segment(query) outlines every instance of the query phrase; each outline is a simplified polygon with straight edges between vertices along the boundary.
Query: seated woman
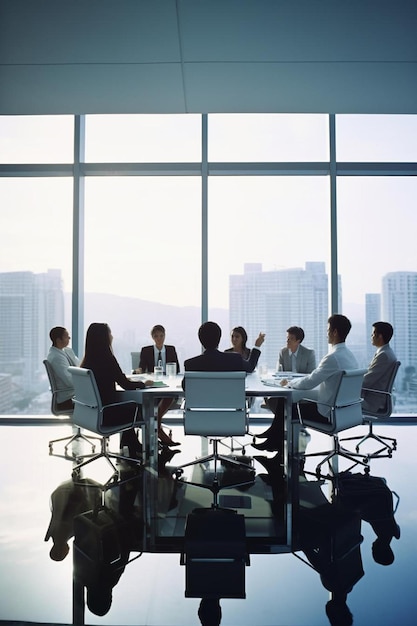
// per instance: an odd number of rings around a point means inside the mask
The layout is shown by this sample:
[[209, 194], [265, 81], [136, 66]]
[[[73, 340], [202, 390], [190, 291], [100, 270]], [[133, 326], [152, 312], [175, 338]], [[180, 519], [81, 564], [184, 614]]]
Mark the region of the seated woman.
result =
[[[151, 336], [155, 345], [143, 346], [140, 355], [139, 366], [133, 373], [153, 373], [155, 365], [161, 364], [166, 374], [166, 363], [176, 363], [177, 374], [180, 368], [177, 354], [174, 345], [165, 345], [165, 329], [162, 325], [158, 324], [151, 329]], [[162, 418], [167, 412], [176, 402], [178, 398], [164, 398], [159, 401], [157, 414], [158, 424], [158, 437], [162, 445], [171, 446], [179, 445], [179, 442], [173, 442], [171, 438], [165, 433], [162, 427]]]
[[[110, 327], [105, 323], [92, 323], [87, 330], [85, 344], [85, 352], [80, 366], [92, 370], [94, 374], [103, 405], [119, 401], [117, 397], [116, 382], [124, 389], [142, 389], [153, 384], [153, 381], [149, 380], [144, 382], [138, 381], [133, 382], [127, 379], [120, 367], [112, 351], [112, 342], [113, 338]], [[141, 451], [141, 446], [136, 435], [134, 428], [125, 431], [121, 434], [120, 447], [128, 446], [130, 458], [139, 458]]]
[[[235, 352], [241, 355], [243, 359], [248, 360], [250, 355], [250, 349], [246, 345], [248, 338], [246, 330], [241, 326], [237, 326], [232, 329], [231, 335], [231, 339], [232, 347], [225, 350], [224, 352]], [[253, 397], [248, 399], [248, 406], [250, 407], [253, 405], [254, 399]]]
[[238, 326], [233, 328], [231, 334], [231, 339], [232, 347], [225, 350], [225, 352], [236, 352], [240, 354], [246, 361], [249, 357], [250, 353], [250, 349], [246, 345], [248, 338], [247, 334], [245, 330], [242, 326]]

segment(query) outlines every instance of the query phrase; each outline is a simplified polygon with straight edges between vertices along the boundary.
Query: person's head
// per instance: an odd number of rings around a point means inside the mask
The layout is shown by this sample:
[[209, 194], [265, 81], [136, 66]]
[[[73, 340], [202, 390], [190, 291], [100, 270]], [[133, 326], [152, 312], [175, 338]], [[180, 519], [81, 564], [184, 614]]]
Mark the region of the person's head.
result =
[[96, 360], [102, 357], [108, 356], [112, 351], [111, 347], [113, 338], [110, 328], [107, 323], [96, 323], [91, 323], [87, 330], [85, 342], [84, 362], [86, 359], [89, 363], [92, 359]]
[[221, 337], [221, 329], [219, 325], [214, 322], [209, 321], [202, 324], [199, 329], [198, 334], [199, 339], [201, 343], [205, 349], [215, 349], [218, 347]]
[[62, 349], [68, 346], [70, 340], [70, 336], [67, 329], [63, 327], [57, 326], [58, 327], [53, 327], [50, 331], [49, 335], [53, 346]]
[[393, 335], [393, 328], [391, 324], [387, 322], [379, 321], [372, 324], [372, 331], [371, 338], [373, 346], [379, 347], [388, 343], [391, 339]]
[[334, 314], [328, 318], [328, 343], [333, 345], [344, 342], [351, 329], [351, 323], [349, 319], [345, 316], [341, 314]]
[[64, 560], [67, 555], [69, 551], [69, 547], [67, 541], [58, 542], [60, 541], [55, 541], [50, 551], [50, 558], [55, 561], [60, 561]]
[[241, 326], [237, 326], [232, 329], [231, 336], [231, 342], [234, 349], [245, 350], [248, 337], [245, 329]]
[[296, 352], [299, 346], [302, 342], [305, 336], [304, 332], [302, 328], [297, 326], [292, 326], [287, 329], [287, 341], [286, 339], [287, 346], [291, 352]]
[[159, 324], [154, 326], [151, 330], [151, 335], [153, 340], [154, 340], [156, 346], [159, 351], [162, 347], [164, 343], [165, 339], [165, 329], [161, 324], [160, 326]]
[[103, 616], [107, 614], [111, 607], [112, 601], [112, 587], [101, 585], [96, 583], [87, 587], [86, 599], [89, 610], [94, 614], [98, 616]]

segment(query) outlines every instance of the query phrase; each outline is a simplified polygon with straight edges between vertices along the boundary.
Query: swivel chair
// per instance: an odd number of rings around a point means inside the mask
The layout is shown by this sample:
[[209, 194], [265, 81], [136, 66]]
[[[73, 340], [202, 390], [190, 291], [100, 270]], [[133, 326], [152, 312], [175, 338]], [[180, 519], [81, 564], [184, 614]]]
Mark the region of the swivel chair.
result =
[[[194, 482], [186, 480], [186, 484], [192, 484], [212, 491], [214, 497], [212, 505], [215, 509], [218, 505], [218, 494], [220, 489], [237, 487], [252, 484], [254, 480], [254, 470], [246, 463], [241, 463], [231, 457], [220, 454], [218, 448], [219, 441], [225, 437], [242, 436], [248, 433], [248, 414], [245, 393], [245, 372], [185, 372], [184, 377], [185, 392], [184, 427], [185, 435], [195, 435], [208, 438], [213, 447], [213, 453], [177, 467], [175, 472], [179, 477], [182, 473], [183, 468], [194, 465], [200, 465], [206, 471], [213, 460], [213, 479], [209, 482]], [[229, 468], [242, 470], [244, 479], [234, 483], [222, 484], [219, 474], [219, 463]]]
[[[51, 399], [51, 413], [56, 416], [66, 416], [72, 418], [73, 414], [73, 409], [59, 409], [57, 399], [59, 392], [66, 391], [66, 389], [58, 389], [54, 370], [49, 361], [45, 359], [43, 362], [46, 370], [50, 386], [52, 396]], [[72, 454], [68, 454], [68, 449], [74, 441], [82, 440], [91, 445], [93, 454], [95, 451], [95, 444], [90, 440], [100, 440], [96, 437], [87, 438], [81, 431], [80, 427], [76, 427], [76, 432], [71, 436], [60, 438], [49, 441], [49, 454], [53, 455], [53, 444], [58, 442], [67, 441], [66, 445], [64, 447], [64, 458], [73, 460], [76, 455], [74, 452]], [[72, 387], [70, 391], [73, 391]]]
[[363, 424], [369, 425], [368, 433], [362, 437], [359, 436], [355, 437], [344, 438], [343, 441], [353, 441], [358, 440], [356, 447], [356, 452], [359, 452], [361, 446], [365, 441], [374, 440], [383, 447], [368, 455], [371, 458], [392, 457], [392, 452], [397, 448], [397, 442], [395, 438], [378, 435], [373, 432], [373, 425], [380, 423], [391, 416], [393, 409], [393, 391], [395, 379], [399, 368], [401, 364], [400, 361], [395, 361], [391, 367], [388, 383], [385, 390], [380, 390], [365, 388], [361, 390], [366, 392], [367, 397], [373, 397], [376, 401], [381, 400], [381, 407], [374, 411], [366, 410], [363, 411]]
[[332, 478], [335, 474], [332, 460], [336, 457], [341, 457], [354, 462], [350, 469], [359, 464], [369, 469], [367, 457], [361, 454], [348, 451], [340, 446], [338, 433], [342, 431], [362, 424], [362, 406], [361, 390], [363, 377], [367, 370], [363, 369], [341, 371], [337, 374], [338, 378], [334, 396], [328, 404], [320, 401], [319, 403], [328, 407], [329, 411], [328, 421], [321, 422], [303, 417], [303, 403], [313, 401], [307, 397], [297, 402], [297, 408], [300, 421], [303, 427], [308, 427], [319, 432], [333, 436], [333, 450], [303, 454], [304, 458], [316, 456], [325, 456], [316, 467], [315, 473], [318, 478], [322, 477], [321, 468], [327, 461], [329, 468], [328, 478]]
[[113, 470], [112, 476], [104, 485], [105, 489], [111, 486], [119, 485], [123, 482], [120, 477], [120, 472], [113, 461], [126, 461], [133, 462], [139, 465], [141, 461], [121, 454], [109, 451], [109, 436], [138, 426], [144, 427], [146, 423], [137, 420], [139, 405], [134, 401], [130, 400], [103, 405], [93, 372], [89, 369], [70, 366], [69, 370], [72, 375], [75, 391], [73, 420], [75, 424], [100, 435], [101, 445], [101, 451], [78, 463], [73, 469], [73, 478], [78, 478], [81, 469], [90, 463], [100, 458], [105, 458]]

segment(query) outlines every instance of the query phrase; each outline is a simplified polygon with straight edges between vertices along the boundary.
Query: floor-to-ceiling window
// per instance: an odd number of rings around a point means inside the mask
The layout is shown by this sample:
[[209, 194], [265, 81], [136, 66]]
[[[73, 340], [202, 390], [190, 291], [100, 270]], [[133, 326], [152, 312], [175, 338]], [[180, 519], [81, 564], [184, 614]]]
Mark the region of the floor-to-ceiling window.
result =
[[[305, 344], [314, 347], [319, 358], [326, 351], [325, 319], [335, 306], [351, 318], [353, 326], [349, 341], [362, 366], [367, 364], [373, 352], [369, 339], [373, 320], [386, 319], [395, 325], [393, 346], [402, 362], [398, 384], [396, 410], [417, 412], [416, 282], [417, 270], [413, 257], [417, 163], [417, 116], [335, 116], [335, 149], [332, 153], [328, 115], [268, 115], [144, 115], [86, 116], [80, 134], [72, 116], [13, 116], [0, 118], [0, 186], [2, 249], [0, 264], [1, 333], [0, 352], [0, 414], [48, 413], [50, 397], [41, 362], [49, 346], [48, 332], [52, 325], [78, 326], [78, 316], [72, 296], [73, 284], [80, 284], [72, 271], [82, 271], [82, 334], [91, 321], [107, 321], [114, 331], [116, 356], [127, 371], [130, 367], [130, 352], [150, 342], [149, 329], [157, 322], [167, 327], [167, 341], [176, 345], [182, 361], [199, 350], [196, 332], [202, 319], [216, 319], [224, 330], [222, 349], [228, 346], [231, 326], [246, 325], [251, 343], [259, 330], [268, 333], [261, 359], [273, 368], [288, 325], [302, 325], [306, 332]], [[73, 211], [82, 218], [81, 229], [73, 229]], [[72, 266], [81, 241], [83, 263]], [[82, 180], [80, 197], [73, 192], [78, 180]], [[331, 172], [337, 183], [332, 197]], [[82, 353], [82, 336], [75, 348]], [[79, 147], [79, 161], [73, 157]]]

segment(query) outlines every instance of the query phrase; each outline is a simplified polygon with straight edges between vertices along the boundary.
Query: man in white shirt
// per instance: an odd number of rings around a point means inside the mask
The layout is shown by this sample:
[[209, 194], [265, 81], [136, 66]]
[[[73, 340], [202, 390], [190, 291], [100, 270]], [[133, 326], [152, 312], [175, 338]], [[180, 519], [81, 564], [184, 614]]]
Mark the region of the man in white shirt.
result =
[[73, 409], [74, 405], [72, 399], [75, 392], [71, 375], [67, 368], [70, 366], [79, 366], [79, 360], [71, 348], [68, 347], [70, 336], [67, 329], [58, 326], [51, 329], [49, 334], [52, 342], [47, 358], [53, 369], [55, 376], [58, 390], [57, 399], [57, 406], [60, 410]]
[[[321, 360], [317, 368], [307, 375], [301, 378], [290, 380], [283, 379], [280, 384], [296, 390], [312, 390], [307, 394], [302, 394], [316, 401], [316, 403], [304, 403], [301, 409], [302, 415], [306, 418], [320, 422], [327, 422], [330, 411], [327, 405], [335, 392], [335, 386], [338, 382], [338, 375], [341, 370], [349, 370], [358, 368], [356, 359], [350, 350], [346, 347], [345, 340], [351, 329], [351, 323], [348, 318], [340, 314], [336, 314], [329, 317], [327, 334], [328, 342], [331, 346], [329, 353]], [[267, 440], [261, 444], [251, 444], [258, 450], [274, 451], [279, 449], [280, 439], [283, 438], [284, 422], [283, 412], [277, 412], [271, 425], [267, 432]]]

